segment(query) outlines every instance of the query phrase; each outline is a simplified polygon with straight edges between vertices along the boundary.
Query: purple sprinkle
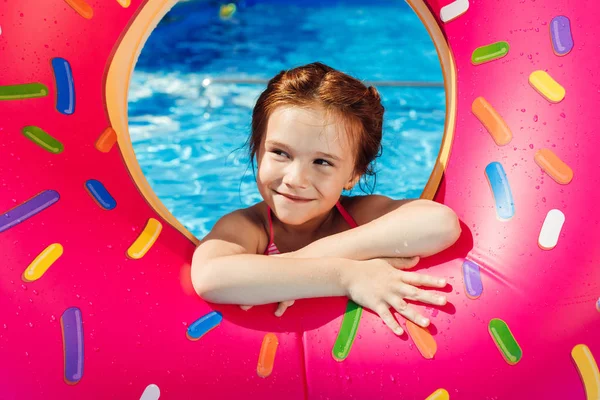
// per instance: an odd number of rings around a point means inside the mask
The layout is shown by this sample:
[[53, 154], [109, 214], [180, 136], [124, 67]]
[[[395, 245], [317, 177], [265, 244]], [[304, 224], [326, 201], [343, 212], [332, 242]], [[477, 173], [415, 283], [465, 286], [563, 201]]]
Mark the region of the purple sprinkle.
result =
[[58, 201], [60, 197], [57, 191], [51, 190], [45, 190], [34, 197], [21, 204], [7, 212], [0, 218], [0, 233], [24, 221], [42, 211]]
[[555, 53], [560, 56], [563, 56], [569, 53], [572, 49], [574, 45], [571, 31], [570, 22], [568, 18], [564, 16], [558, 16], [553, 18], [550, 24], [550, 28], [553, 48]]
[[462, 264], [463, 275], [465, 286], [469, 297], [473, 298], [477, 298], [482, 294], [483, 288], [480, 272], [480, 267], [472, 261], [466, 260]]
[[64, 378], [67, 383], [72, 384], [77, 384], [83, 375], [84, 359], [84, 345], [82, 319], [82, 314], [80, 309], [76, 307], [70, 307], [64, 311], [61, 317], [61, 323], [63, 335], [64, 351]]

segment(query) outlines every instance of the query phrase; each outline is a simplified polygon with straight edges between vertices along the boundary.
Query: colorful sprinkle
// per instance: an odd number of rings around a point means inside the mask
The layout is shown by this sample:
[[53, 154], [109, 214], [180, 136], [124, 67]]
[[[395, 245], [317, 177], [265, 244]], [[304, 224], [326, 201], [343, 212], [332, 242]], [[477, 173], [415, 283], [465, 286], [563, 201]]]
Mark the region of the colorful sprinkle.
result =
[[573, 170], [565, 163], [550, 149], [539, 149], [536, 153], [534, 157], [536, 164], [553, 179], [560, 184], [569, 184], [573, 178]]
[[84, 342], [83, 333], [82, 314], [80, 309], [76, 307], [70, 307], [64, 311], [61, 317], [61, 323], [63, 340], [64, 354], [64, 380], [71, 385], [77, 384], [83, 376], [84, 368]]
[[515, 339], [506, 323], [500, 319], [492, 319], [489, 323], [489, 332], [506, 362], [511, 365], [517, 364], [522, 359], [522, 351]]
[[512, 139], [512, 132], [504, 120], [490, 104], [482, 97], [477, 97], [472, 104], [472, 112], [481, 122], [490, 134], [495, 142], [499, 146], [503, 146], [509, 143]]
[[158, 386], [154, 384], [149, 384], [145, 389], [140, 398], [140, 400], [158, 400], [160, 397], [160, 390]]
[[554, 53], [558, 56], [565, 56], [571, 51], [574, 45], [571, 30], [569, 17], [564, 16], [555, 16], [550, 23], [550, 29], [552, 45]]
[[502, 41], [494, 43], [484, 46], [478, 47], [473, 51], [471, 60], [473, 65], [478, 65], [495, 60], [499, 59], [507, 55], [509, 51], [509, 45], [506, 41]]
[[75, 90], [71, 66], [68, 61], [62, 58], [53, 58], [51, 62], [54, 74], [57, 91], [56, 102], [56, 110], [63, 114], [70, 115], [74, 113], [75, 109]]
[[51, 136], [40, 128], [35, 126], [27, 126], [22, 129], [23, 135], [42, 148], [54, 154], [60, 154], [64, 149], [63, 144], [56, 139]]
[[130, 5], [130, 0], [117, 0], [118, 3], [124, 8], [128, 8]]
[[58, 243], [55, 243], [50, 245], [35, 258], [26, 269], [23, 274], [22, 279], [27, 282], [31, 282], [41, 278], [53, 263], [57, 261], [62, 255], [64, 250], [62, 245]]
[[494, 198], [497, 217], [501, 220], [507, 220], [513, 217], [515, 213], [515, 210], [513, 198], [510, 186], [505, 172], [502, 165], [498, 162], [492, 162], [486, 167], [485, 172], [489, 184]]
[[565, 220], [565, 216], [563, 212], [557, 209], [552, 209], [547, 214], [540, 232], [538, 239], [538, 244], [541, 249], [546, 250], [551, 250], [556, 246]]
[[278, 339], [276, 335], [272, 333], [269, 333], [264, 336], [259, 355], [257, 367], [257, 372], [258, 376], [265, 378], [271, 374], [273, 370], [274, 362], [278, 345]]
[[116, 202], [115, 200], [106, 189], [104, 185], [98, 180], [91, 179], [85, 182], [85, 187], [88, 192], [100, 207], [106, 210], [113, 210], [116, 206]]
[[450, 21], [458, 17], [463, 14], [468, 10], [469, 6], [469, 0], [456, 0], [451, 3], [441, 8], [440, 13], [440, 19], [445, 23]]
[[600, 399], [600, 373], [596, 362], [593, 355], [590, 350], [589, 347], [583, 344], [577, 344], [572, 350], [571, 354], [572, 358], [575, 363], [586, 392], [586, 396], [588, 400], [595, 400]]
[[186, 335], [188, 339], [194, 341], [198, 340], [208, 332], [217, 327], [221, 323], [222, 319], [222, 313], [215, 311], [213, 311], [200, 318], [194, 322], [188, 327]]
[[78, 14], [87, 19], [91, 19], [93, 16], [93, 11], [92, 7], [88, 4], [87, 4], [85, 0], [65, 0], [65, 2], [75, 10]]
[[43, 84], [39, 83], [31, 83], [29, 84], [12, 85], [4, 86], [0, 86], [0, 100], [13, 100], [35, 98], [43, 97], [47, 96], [49, 92], [47, 86]]
[[347, 301], [347, 307], [342, 322], [341, 326], [332, 350], [333, 358], [337, 361], [342, 361], [348, 356], [357, 333], [363, 309], [356, 303], [351, 300]]
[[467, 297], [473, 299], [477, 299], [482, 294], [483, 288], [480, 271], [480, 267], [475, 263], [469, 260], [465, 260], [462, 265], [463, 277]]
[[46, 190], [5, 213], [0, 220], [0, 233], [22, 222], [39, 213], [49, 207], [60, 199], [58, 192], [51, 190]]
[[449, 393], [444, 389], [439, 388], [441, 389], [438, 389], [425, 399], [426, 400], [449, 400]]
[[432, 359], [435, 355], [437, 351], [437, 344], [435, 340], [427, 328], [422, 327], [417, 325], [408, 319], [406, 322], [407, 331], [414, 342], [417, 348], [423, 357], [427, 359]]
[[534, 89], [551, 103], [557, 103], [563, 100], [565, 96], [565, 89], [557, 82], [546, 72], [541, 70], [538, 70], [531, 73], [529, 77], [529, 83]]
[[151, 248], [158, 238], [162, 230], [162, 224], [157, 220], [151, 217], [147, 222], [147, 223], [144, 229], [135, 241], [130, 247], [127, 251], [127, 257], [134, 259], [139, 259], [143, 257]]
[[95, 145], [96, 149], [100, 151], [105, 153], [110, 151], [110, 150], [116, 142], [117, 140], [116, 132], [111, 127], [107, 127], [103, 132], [96, 141]]

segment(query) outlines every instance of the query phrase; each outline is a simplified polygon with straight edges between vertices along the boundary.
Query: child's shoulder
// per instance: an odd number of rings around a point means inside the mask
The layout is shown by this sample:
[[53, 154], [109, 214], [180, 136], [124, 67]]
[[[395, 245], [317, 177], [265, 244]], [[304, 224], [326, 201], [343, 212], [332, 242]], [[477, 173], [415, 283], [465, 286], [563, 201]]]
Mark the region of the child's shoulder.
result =
[[365, 224], [384, 215], [405, 204], [415, 200], [411, 199], [395, 200], [389, 197], [382, 195], [373, 194], [371, 195], [347, 196], [341, 196], [340, 202], [357, 223], [359, 225]]
[[225, 215], [219, 219], [213, 228], [213, 231], [217, 230], [221, 233], [227, 234], [228, 233], [235, 236], [242, 235], [246, 237], [258, 238], [258, 248], [266, 247], [268, 239], [268, 222], [266, 219], [266, 203], [263, 201], [248, 207], [235, 210]]

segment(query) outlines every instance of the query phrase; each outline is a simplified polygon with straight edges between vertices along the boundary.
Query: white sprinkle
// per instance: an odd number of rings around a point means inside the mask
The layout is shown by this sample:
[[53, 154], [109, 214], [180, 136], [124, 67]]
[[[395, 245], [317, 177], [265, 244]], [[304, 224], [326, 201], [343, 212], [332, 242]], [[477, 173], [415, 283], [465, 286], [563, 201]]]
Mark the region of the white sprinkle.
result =
[[458, 17], [463, 14], [468, 10], [469, 6], [469, 0], [455, 0], [455, 1], [441, 8], [440, 13], [440, 19], [445, 23], [450, 21]]
[[542, 227], [539, 235], [538, 242], [539, 247], [545, 250], [550, 250], [554, 248], [557, 244], [562, 227], [565, 221], [565, 216], [560, 210], [556, 209], [551, 209], [547, 214]]
[[160, 390], [158, 386], [154, 384], [149, 384], [145, 389], [140, 398], [140, 400], [158, 400], [160, 396]]

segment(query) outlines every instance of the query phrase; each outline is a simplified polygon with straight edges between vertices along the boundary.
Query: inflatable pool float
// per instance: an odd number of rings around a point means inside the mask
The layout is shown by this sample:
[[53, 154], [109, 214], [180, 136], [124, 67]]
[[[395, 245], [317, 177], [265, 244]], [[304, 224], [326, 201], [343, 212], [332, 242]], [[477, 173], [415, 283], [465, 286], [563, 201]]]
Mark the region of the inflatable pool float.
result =
[[449, 305], [423, 309], [433, 322], [427, 331], [408, 324], [408, 335], [398, 338], [374, 314], [343, 298], [301, 300], [281, 318], [274, 317], [272, 304], [244, 312], [237, 307], [206, 304], [192, 291], [189, 263], [197, 241], [162, 205], [143, 177], [132, 150], [127, 127], [127, 90], [136, 59], [150, 32], [176, 1], [168, 0], [59, 0], [42, 2], [25, 0], [4, 2], [0, 14], [0, 113], [0, 298], [0, 397], [4, 399], [183, 399], [187, 398], [330, 399], [400, 398], [405, 399], [600, 399], [600, 378], [597, 361], [600, 356], [600, 228], [599, 224], [600, 178], [597, 151], [600, 101], [598, 81], [600, 57], [594, 35], [598, 25], [595, 1], [409, 1], [434, 40], [444, 74], [447, 103], [445, 131], [437, 163], [422, 196], [451, 206], [462, 220], [463, 234], [454, 247], [421, 262], [432, 274], [450, 277]]

